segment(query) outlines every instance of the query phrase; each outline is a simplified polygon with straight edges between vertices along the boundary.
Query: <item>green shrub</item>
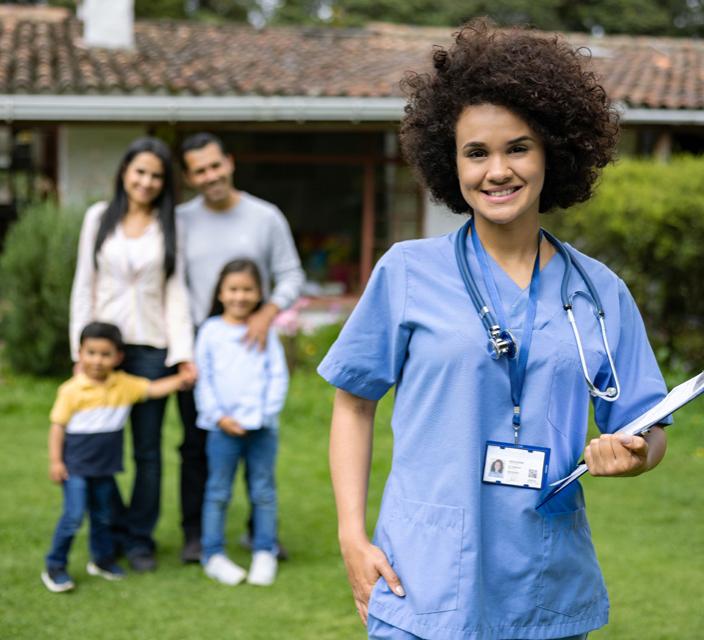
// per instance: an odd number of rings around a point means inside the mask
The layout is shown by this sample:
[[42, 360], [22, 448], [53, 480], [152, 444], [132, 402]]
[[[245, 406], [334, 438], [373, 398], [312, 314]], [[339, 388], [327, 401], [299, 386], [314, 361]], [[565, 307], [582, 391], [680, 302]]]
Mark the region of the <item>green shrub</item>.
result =
[[667, 164], [651, 160], [625, 159], [606, 170], [594, 197], [588, 202], [565, 214], [560, 213], [545, 219], [544, 223], [562, 239], [607, 264], [626, 281], [639, 305], [661, 364], [671, 368], [690, 370], [704, 368], [704, 159], [690, 156], [675, 157]]
[[316, 331], [311, 334], [306, 334], [300, 331], [295, 337], [295, 364], [303, 370], [310, 372], [314, 372], [319, 364], [338, 336], [342, 327], [342, 323], [320, 326]]
[[0, 323], [4, 344], [4, 353], [11, 366], [17, 371], [43, 375], [52, 374], [64, 374], [70, 371], [71, 364], [68, 334], [69, 300], [75, 264], [81, 216], [75, 212], [62, 210], [50, 202], [28, 207], [7, 234], [4, 252], [0, 257], [0, 273], [2, 308]]

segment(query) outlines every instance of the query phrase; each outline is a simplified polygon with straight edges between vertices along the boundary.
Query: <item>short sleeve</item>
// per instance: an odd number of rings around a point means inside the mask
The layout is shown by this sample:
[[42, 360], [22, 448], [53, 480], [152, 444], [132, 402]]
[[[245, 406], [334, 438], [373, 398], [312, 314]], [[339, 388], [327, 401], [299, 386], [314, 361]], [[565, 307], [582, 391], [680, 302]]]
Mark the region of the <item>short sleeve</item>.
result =
[[64, 426], [68, 424], [73, 413], [73, 408], [71, 400], [71, 395], [63, 384], [58, 390], [56, 399], [50, 413], [50, 422], [53, 424], [58, 424]]
[[129, 404], [132, 404], [144, 401], [147, 397], [148, 389], [151, 381], [147, 378], [133, 375], [121, 372], [120, 389], [122, 400]]
[[398, 381], [406, 358], [410, 329], [404, 322], [408, 283], [402, 245], [394, 245], [378, 262], [359, 302], [345, 324], [338, 338], [318, 367], [318, 373], [331, 384], [352, 394], [371, 400], [378, 400]]
[[[623, 281], [619, 280], [619, 335], [613, 351], [613, 358], [621, 389], [620, 397], [613, 403], [598, 398], [594, 398], [595, 420], [601, 432], [612, 433], [630, 422], [662, 400], [667, 394], [667, 388], [649, 342], [643, 321], [634, 299]], [[616, 385], [607, 362], [596, 377], [596, 384], [600, 389]], [[673, 421], [670, 417], [661, 422], [669, 424]]]

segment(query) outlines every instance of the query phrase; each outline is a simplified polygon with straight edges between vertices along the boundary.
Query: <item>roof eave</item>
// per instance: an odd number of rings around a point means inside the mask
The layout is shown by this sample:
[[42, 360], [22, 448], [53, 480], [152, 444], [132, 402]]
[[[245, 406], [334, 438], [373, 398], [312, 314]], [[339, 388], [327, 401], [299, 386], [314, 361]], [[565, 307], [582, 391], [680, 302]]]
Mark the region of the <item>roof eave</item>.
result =
[[[405, 99], [398, 97], [320, 97], [298, 96], [196, 96], [48, 95], [0, 94], [0, 121], [90, 122], [269, 122], [283, 121], [294, 122], [397, 122], [402, 118]], [[704, 125], [704, 109], [653, 109], [627, 106], [620, 102], [621, 123], [632, 125], [645, 124], [658, 125]]]
[[696, 125], [700, 126], [704, 125], [704, 109], [677, 109], [629, 107], [621, 103], [617, 107], [620, 113], [620, 117], [621, 123], [629, 125], [668, 125], [677, 126]]
[[383, 121], [398, 122], [402, 116], [405, 99], [394, 97], [223, 96], [116, 96], [94, 95], [25, 95], [7, 94], [0, 96], [0, 120], [7, 122], [20, 121], [80, 122], [114, 121], [195, 122], [224, 121], [340, 121], [344, 122]]

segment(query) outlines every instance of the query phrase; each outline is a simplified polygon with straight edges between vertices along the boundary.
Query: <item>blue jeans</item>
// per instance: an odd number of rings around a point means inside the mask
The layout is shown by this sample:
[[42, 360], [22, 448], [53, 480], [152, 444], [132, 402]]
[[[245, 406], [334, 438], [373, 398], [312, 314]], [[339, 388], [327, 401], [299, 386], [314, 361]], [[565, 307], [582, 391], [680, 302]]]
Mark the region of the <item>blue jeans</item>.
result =
[[[113, 529], [116, 541], [128, 555], [153, 554], [156, 546], [153, 536], [160, 512], [161, 460], [161, 433], [167, 398], [161, 398], [136, 404], [131, 411], [131, 428], [135, 469], [135, 475], [129, 502], [123, 503], [116, 484], [114, 494], [114, 516]], [[173, 369], [165, 366], [166, 350], [143, 346], [127, 345], [122, 367], [126, 372], [153, 380], [173, 373]]]
[[252, 431], [241, 437], [231, 436], [219, 430], [208, 432], [206, 446], [208, 465], [208, 477], [204, 494], [202, 529], [202, 562], [206, 563], [212, 555], [224, 552], [226, 514], [232, 495], [233, 483], [239, 461], [244, 458], [248, 469], [249, 499], [252, 506], [253, 526], [252, 550], [256, 551], [265, 550], [276, 553], [277, 499], [275, 481], [275, 463], [278, 444], [278, 433], [276, 429], [263, 428]]
[[[368, 633], [369, 640], [420, 640], [418, 636], [397, 628], [370, 615], [369, 614], [367, 627]], [[563, 640], [587, 640], [587, 634], [584, 634], [560, 639]]]
[[114, 480], [113, 476], [97, 477], [87, 477], [72, 475], [63, 482], [64, 503], [62, 516], [57, 524], [53, 538], [51, 550], [46, 557], [46, 566], [50, 569], [61, 569], [66, 567], [69, 553], [73, 540], [82, 523], [84, 515], [88, 510], [90, 523], [89, 545], [92, 558], [98, 563], [109, 562], [113, 560], [113, 544], [111, 530], [111, 503], [113, 494]]

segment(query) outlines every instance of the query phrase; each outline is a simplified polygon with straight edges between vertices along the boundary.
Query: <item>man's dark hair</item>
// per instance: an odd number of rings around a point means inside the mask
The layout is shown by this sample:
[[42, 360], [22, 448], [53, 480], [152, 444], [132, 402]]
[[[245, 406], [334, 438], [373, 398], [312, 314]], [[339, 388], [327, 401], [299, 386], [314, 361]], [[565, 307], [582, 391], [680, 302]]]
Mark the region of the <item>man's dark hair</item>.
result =
[[113, 324], [102, 322], [92, 322], [85, 326], [80, 335], [80, 343], [82, 346], [86, 339], [104, 339], [110, 341], [120, 353], [124, 351], [124, 345], [121, 332], [119, 328]]
[[209, 144], [213, 144], [217, 145], [223, 154], [228, 155], [223, 142], [220, 138], [213, 134], [208, 132], [200, 132], [187, 137], [183, 142], [181, 146], [181, 156], [180, 154], [181, 163], [184, 169], [188, 168], [185, 163], [184, 157], [187, 152], [201, 149]]

